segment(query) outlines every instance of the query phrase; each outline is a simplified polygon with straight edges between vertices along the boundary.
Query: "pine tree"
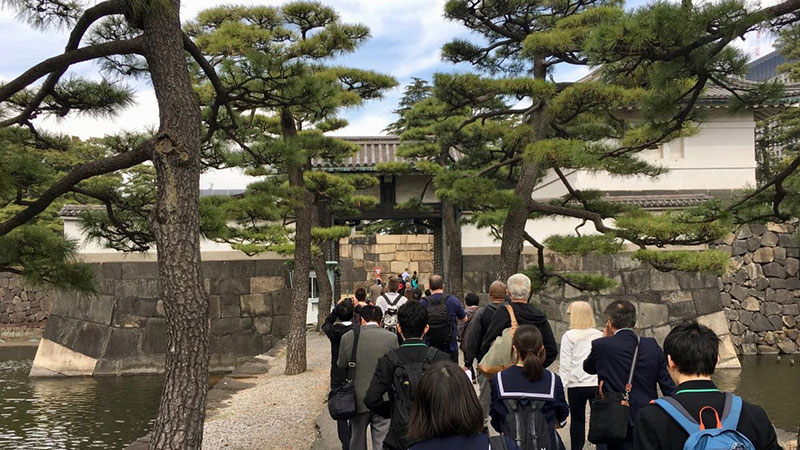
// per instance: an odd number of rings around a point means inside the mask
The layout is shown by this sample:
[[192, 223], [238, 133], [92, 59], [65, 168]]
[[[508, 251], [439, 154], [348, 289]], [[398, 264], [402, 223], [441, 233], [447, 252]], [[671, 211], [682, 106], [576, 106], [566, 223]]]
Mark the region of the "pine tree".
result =
[[[231, 109], [218, 122], [210, 121], [208, 133], [235, 145], [238, 149], [219, 152], [226, 165], [250, 168], [250, 174], [267, 177], [264, 181], [255, 183], [241, 201], [232, 199], [232, 204], [254, 202], [252, 195], [263, 197], [248, 210], [252, 223], [237, 221], [238, 230], [226, 230], [238, 240], [234, 247], [247, 251], [282, 250], [293, 254], [294, 283], [287, 351], [286, 374], [297, 374], [306, 370], [305, 320], [310, 269], [314, 266], [327, 296], [321, 308], [330, 308], [330, 288], [327, 283], [324, 259], [313, 256], [314, 227], [320, 227], [319, 200], [324, 199], [367, 204], [368, 200], [357, 196], [337, 197], [329, 194], [330, 189], [346, 190], [363, 181], [313, 171], [313, 160], [337, 161], [352, 154], [355, 146], [322, 134], [347, 125], [338, 115], [339, 109], [361, 105], [365, 100], [377, 98], [397, 83], [390, 77], [369, 71], [332, 65], [330, 61], [336, 56], [353, 51], [370, 36], [367, 27], [342, 23], [335, 11], [316, 2], [293, 2], [280, 7], [222, 7], [206, 10], [187, 28], [201, 50], [211, 55], [223, 86], [229, 93]], [[347, 230], [336, 227], [318, 231], [317, 244], [349, 234]], [[239, 128], [230, 127], [234, 118]]]

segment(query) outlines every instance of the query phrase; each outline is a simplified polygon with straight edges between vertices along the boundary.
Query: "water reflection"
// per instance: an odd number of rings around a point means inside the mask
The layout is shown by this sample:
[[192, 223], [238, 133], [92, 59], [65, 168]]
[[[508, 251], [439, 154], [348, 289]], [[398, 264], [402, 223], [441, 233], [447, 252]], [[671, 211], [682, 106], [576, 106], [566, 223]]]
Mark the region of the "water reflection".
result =
[[[719, 370], [713, 378], [718, 387], [723, 390], [735, 392], [747, 401], [757, 404], [763, 407], [774, 424], [779, 428], [786, 431], [795, 431], [800, 423], [800, 408], [797, 403], [800, 398], [800, 355], [784, 355], [779, 361], [776, 355], [741, 356], [742, 370]], [[789, 364], [792, 359], [798, 360], [796, 365]]]
[[36, 348], [0, 348], [0, 431], [0, 449], [120, 449], [150, 430], [158, 407], [162, 376], [149, 376], [94, 378], [48, 379], [31, 380], [27, 377]]

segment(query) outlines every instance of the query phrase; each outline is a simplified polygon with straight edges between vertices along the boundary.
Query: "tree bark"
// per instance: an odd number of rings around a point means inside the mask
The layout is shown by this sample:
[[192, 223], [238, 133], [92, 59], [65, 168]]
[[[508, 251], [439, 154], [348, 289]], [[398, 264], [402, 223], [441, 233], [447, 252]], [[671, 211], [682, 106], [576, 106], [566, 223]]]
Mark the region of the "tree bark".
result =
[[457, 220], [457, 216], [458, 208], [453, 202], [443, 198], [442, 203], [442, 212], [444, 228], [446, 272], [444, 276], [447, 285], [445, 288], [449, 293], [463, 300], [463, 263], [461, 229]]
[[[306, 355], [306, 318], [307, 314], [310, 270], [312, 261], [311, 242], [311, 232], [313, 224], [314, 212], [313, 194], [306, 189], [304, 181], [304, 173], [309, 164], [307, 160], [302, 163], [293, 163], [288, 169], [289, 184], [295, 194], [294, 199], [295, 225], [295, 242], [293, 288], [292, 303], [290, 307], [290, 324], [287, 339], [286, 375], [295, 375], [305, 371], [307, 366]], [[287, 109], [282, 109], [280, 114], [282, 131], [284, 140], [291, 140], [297, 138], [297, 127], [291, 112]]]
[[[519, 264], [524, 244], [525, 227], [530, 213], [527, 206], [532, 195], [539, 173], [539, 164], [526, 161], [521, 166], [519, 178], [515, 187], [514, 193], [518, 201], [510, 207], [502, 228], [502, 235], [499, 278], [504, 281], [519, 270]], [[544, 139], [549, 131], [546, 119], [547, 106], [545, 105], [532, 113], [530, 120], [531, 125], [534, 129], [534, 141]], [[540, 55], [534, 55], [534, 61], [533, 74], [535, 79], [547, 80], [547, 69], [544, 65], [544, 57]]]
[[204, 287], [200, 253], [200, 221], [198, 204], [199, 194], [201, 120], [199, 104], [192, 88], [183, 48], [179, 15], [180, 0], [172, 0], [170, 7], [147, 12], [143, 18], [145, 53], [160, 112], [160, 126], [156, 139], [153, 160], [157, 174], [157, 200], [151, 223], [157, 244], [160, 288], [167, 324], [166, 375], [150, 448], [154, 450], [201, 449], [208, 381], [209, 346], [208, 337], [208, 297]]

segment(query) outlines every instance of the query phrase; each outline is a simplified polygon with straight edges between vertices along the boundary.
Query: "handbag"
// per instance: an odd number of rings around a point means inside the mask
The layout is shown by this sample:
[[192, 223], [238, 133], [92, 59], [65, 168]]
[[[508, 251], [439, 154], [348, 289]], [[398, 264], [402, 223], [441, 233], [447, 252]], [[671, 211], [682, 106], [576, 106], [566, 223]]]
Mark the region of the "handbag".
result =
[[477, 368], [485, 377], [490, 378], [499, 372], [511, 366], [517, 362], [512, 354], [512, 340], [515, 332], [518, 327], [517, 321], [511, 305], [505, 305], [508, 311], [511, 321], [511, 327], [504, 330], [502, 334], [495, 339], [489, 350], [480, 361]]
[[354, 417], [357, 411], [357, 401], [354, 380], [357, 355], [357, 349], [360, 333], [360, 327], [353, 327], [354, 337], [350, 360], [348, 363], [347, 377], [346, 382], [334, 388], [332, 388], [328, 395], [328, 410], [332, 419], [337, 420], [348, 420]]
[[638, 356], [640, 339], [637, 335], [637, 342], [632, 361], [627, 382], [624, 393], [615, 392], [603, 393], [603, 380], [600, 381], [595, 400], [589, 405], [591, 410], [588, 439], [592, 444], [606, 444], [625, 440], [628, 433], [630, 414], [630, 395], [635, 367]]

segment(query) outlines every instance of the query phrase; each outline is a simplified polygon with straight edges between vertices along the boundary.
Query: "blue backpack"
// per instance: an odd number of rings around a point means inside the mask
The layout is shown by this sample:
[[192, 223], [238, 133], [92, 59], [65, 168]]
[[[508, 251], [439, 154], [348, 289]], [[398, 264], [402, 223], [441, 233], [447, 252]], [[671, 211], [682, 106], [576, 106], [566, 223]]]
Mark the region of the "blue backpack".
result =
[[[688, 433], [689, 437], [683, 446], [683, 450], [757, 450], [748, 438], [736, 430], [742, 409], [742, 398], [726, 392], [723, 415], [721, 420], [718, 412], [710, 406], [703, 407], [700, 411], [698, 421], [695, 421], [678, 401], [670, 397], [659, 398], [653, 402], [659, 406]], [[714, 413], [718, 428], [706, 429], [702, 421], [702, 415], [705, 410], [710, 410]]]

